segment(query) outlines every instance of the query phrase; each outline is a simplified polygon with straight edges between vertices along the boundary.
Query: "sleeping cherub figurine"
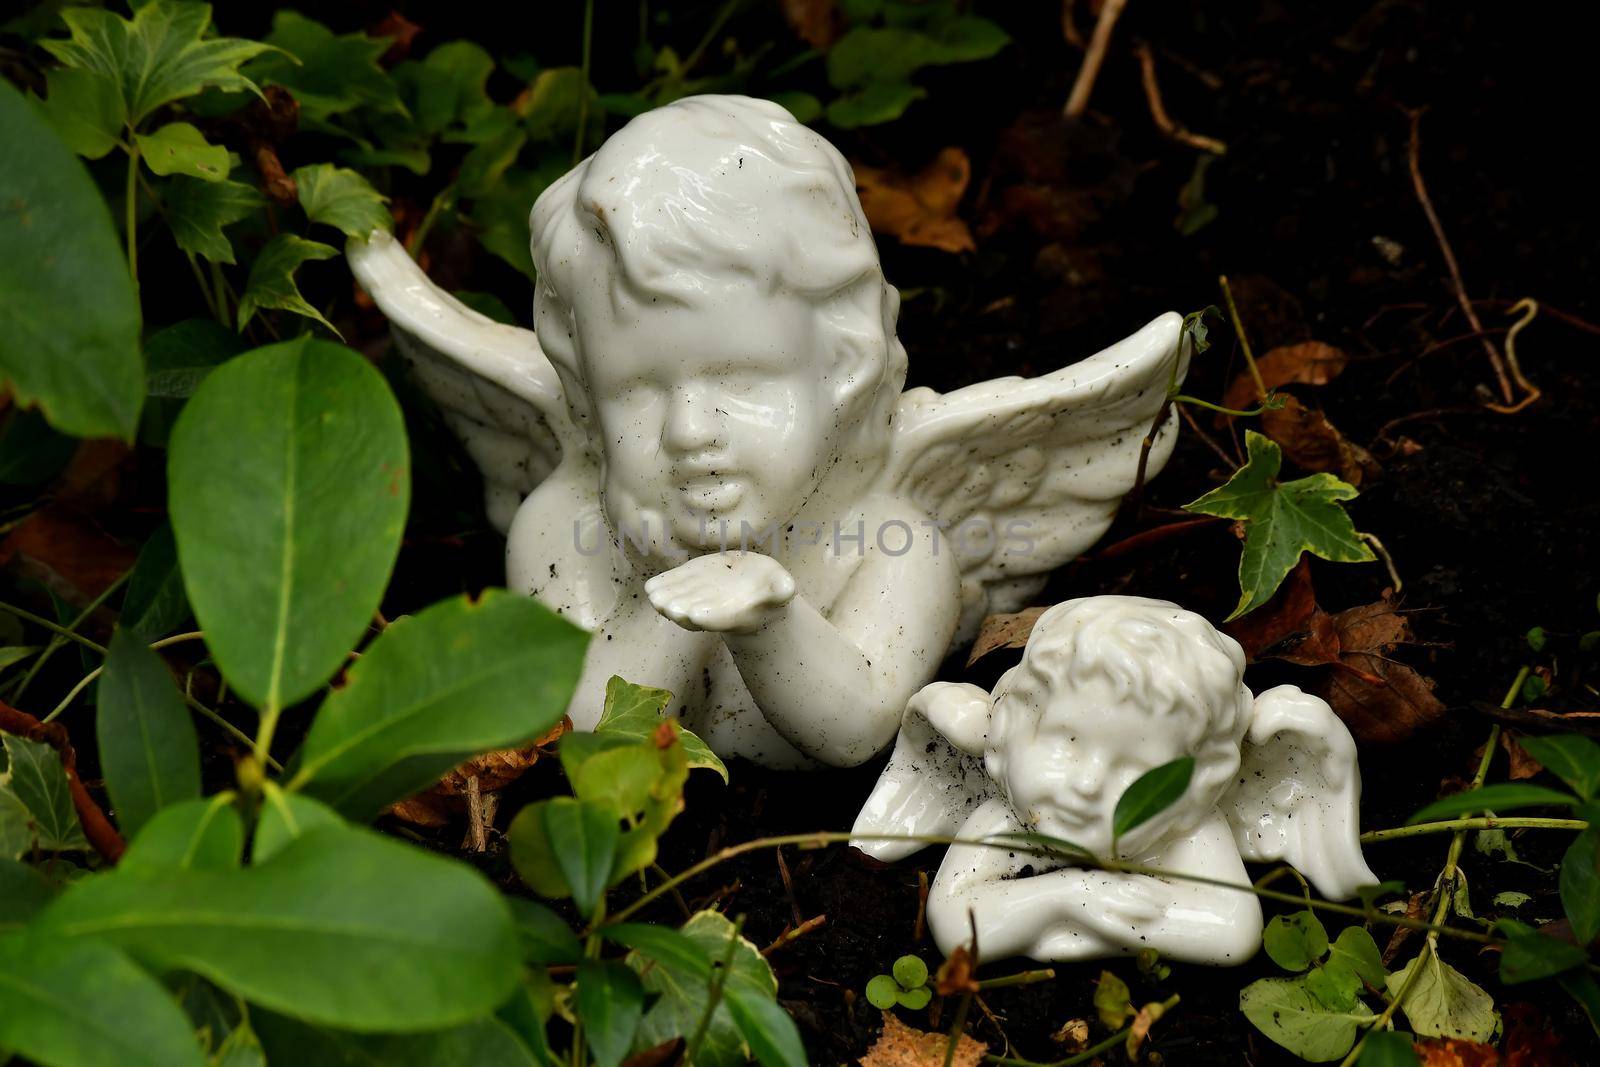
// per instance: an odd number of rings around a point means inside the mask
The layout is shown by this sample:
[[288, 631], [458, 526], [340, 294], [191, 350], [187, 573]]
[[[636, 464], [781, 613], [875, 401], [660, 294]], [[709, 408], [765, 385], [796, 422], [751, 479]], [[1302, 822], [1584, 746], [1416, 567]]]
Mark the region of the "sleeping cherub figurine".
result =
[[[1248, 886], [1245, 861], [1288, 860], [1327, 898], [1346, 899], [1377, 880], [1364, 862], [1358, 839], [1359, 773], [1352, 736], [1324, 701], [1286, 685], [1253, 696], [1242, 682], [1244, 656], [1238, 644], [1193, 613], [1167, 602], [1124, 596], [1099, 596], [1060, 603], [1039, 616], [1020, 663], [1001, 678], [992, 695], [973, 685], [935, 682], [910, 700], [892, 757], [853, 828], [860, 835], [913, 834], [980, 840], [1028, 832], [1070, 842], [1097, 856], [1113, 855], [1113, 810], [1123, 791], [1143, 773], [1188, 755], [1196, 760], [1186, 794], [1115, 842], [1115, 854], [1125, 862]], [[1019, 956], [1056, 961], [1134, 954], [1148, 947], [1171, 959], [1221, 965], [1243, 963], [1259, 947], [1264, 917], [1255, 895], [1213, 884], [1072, 866], [1070, 855], [965, 844], [950, 847], [931, 887], [926, 908], [930, 931], [947, 955], [973, 935], [985, 959]], [[898, 860], [924, 847], [916, 842], [862, 839], [855, 846], [881, 860]]]
[[1181, 317], [1169, 312], [1102, 353], [1040, 378], [994, 380], [946, 394], [903, 388], [907, 357], [894, 332], [900, 298], [885, 280], [848, 164], [833, 146], [776, 104], [740, 96], [689, 97], [637, 117], [538, 198], [531, 217], [536, 333], [488, 320], [437, 288], [387, 233], [349, 245], [352, 270], [391, 321], [401, 348], [486, 477], [490, 518], [507, 533], [508, 586], [537, 598], [594, 634], [569, 715], [580, 730], [595, 726], [610, 675], [674, 692], [673, 713], [721, 754], [788, 768], [861, 763], [891, 743], [906, 703], [987, 612], [1015, 610], [1040, 588], [1048, 571], [1082, 552], [1104, 532], [1136, 479], [1142, 440], [1153, 434], [1146, 474], [1159, 472], [1174, 445], [1174, 420], [1155, 425], [1167, 392], [1187, 368]]

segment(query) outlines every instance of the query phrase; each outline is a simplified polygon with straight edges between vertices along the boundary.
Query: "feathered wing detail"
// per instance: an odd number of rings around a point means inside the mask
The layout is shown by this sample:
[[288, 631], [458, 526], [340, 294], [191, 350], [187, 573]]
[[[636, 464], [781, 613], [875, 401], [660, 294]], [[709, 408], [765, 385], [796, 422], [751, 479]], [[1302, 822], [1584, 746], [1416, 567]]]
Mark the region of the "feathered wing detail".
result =
[[1243, 858], [1253, 861], [1285, 860], [1299, 870], [1329, 899], [1345, 899], [1355, 896], [1358, 888], [1379, 881], [1364, 861], [1359, 842], [1360, 777], [1353, 737], [1325, 701], [1286, 684], [1263, 692], [1256, 699], [1237, 782], [1222, 802]]
[[[852, 834], [953, 835], [971, 812], [998, 792], [985, 771], [981, 755], [992, 705], [988, 692], [970, 684], [938, 682], [925, 687], [909, 700], [890, 760], [856, 820]], [[914, 841], [855, 840], [850, 843], [869, 856], [888, 862], [904, 858], [926, 846]]]
[[[1015, 611], [1040, 589], [1048, 572], [1082, 553], [1109, 528], [1121, 500], [1135, 484], [1142, 441], [1164, 402], [1169, 381], [1182, 380], [1189, 359], [1180, 316], [1169, 312], [1105, 351], [1037, 379], [1002, 378], [941, 395], [925, 388], [906, 391], [897, 406], [887, 484], [944, 527], [962, 571], [962, 613], [955, 643], [969, 641], [986, 613]], [[1175, 411], [1160, 428], [1150, 451], [1144, 476], [1152, 477], [1163, 467], [1176, 441]]]
[[434, 284], [391, 235], [377, 230], [367, 240], [351, 239], [346, 254], [355, 277], [389, 319], [398, 344], [420, 385], [431, 396], [485, 477], [490, 521], [504, 534], [522, 500], [549, 475], [564, 454], [584, 444], [567, 411], [560, 381], [532, 331], [496, 322], [472, 310]]

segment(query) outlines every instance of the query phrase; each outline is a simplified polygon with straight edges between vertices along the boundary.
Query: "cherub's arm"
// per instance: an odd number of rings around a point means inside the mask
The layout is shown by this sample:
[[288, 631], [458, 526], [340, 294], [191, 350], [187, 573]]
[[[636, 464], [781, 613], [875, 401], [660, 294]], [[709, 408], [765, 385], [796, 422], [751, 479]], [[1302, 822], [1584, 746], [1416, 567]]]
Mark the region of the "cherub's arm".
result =
[[[863, 762], [891, 742], [907, 700], [930, 678], [947, 649], [956, 624], [960, 578], [949, 545], [935, 544], [936, 530], [924, 526], [905, 553], [890, 557], [868, 541], [864, 558], [827, 616], [795, 591], [793, 580], [774, 558], [748, 553], [724, 553], [701, 557], [653, 580], [646, 586], [658, 611], [682, 626], [720, 632], [746, 684], [765, 717], [785, 740], [807, 755], [831, 765], [848, 766]], [[752, 597], [752, 583], [764, 592]]]
[[[928, 916], [936, 938], [946, 952], [968, 937], [968, 910], [976, 917], [980, 950], [988, 959], [1017, 954], [1043, 960], [1067, 960], [1133, 953], [1151, 947], [1167, 958], [1210, 964], [1238, 964], [1251, 956], [1259, 944], [1263, 914], [1251, 894], [1189, 881], [1070, 868], [1016, 878], [1017, 861], [1001, 850], [958, 845], [950, 850], [929, 895]], [[1240, 884], [1249, 883], [1226, 821], [1217, 815], [1148, 864]], [[979, 823], [980, 809], [959, 836], [968, 837], [1004, 831], [1001, 824], [986, 829]]]

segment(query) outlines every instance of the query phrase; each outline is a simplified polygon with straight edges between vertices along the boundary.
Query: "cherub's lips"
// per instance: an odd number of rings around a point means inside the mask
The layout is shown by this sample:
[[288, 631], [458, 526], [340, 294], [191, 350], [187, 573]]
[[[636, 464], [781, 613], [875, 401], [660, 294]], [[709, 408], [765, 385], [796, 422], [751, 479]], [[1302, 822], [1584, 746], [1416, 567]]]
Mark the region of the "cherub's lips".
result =
[[675, 487], [681, 499], [693, 510], [711, 513], [726, 511], [737, 505], [744, 495], [744, 485], [739, 479], [720, 473], [699, 475], [678, 481]]

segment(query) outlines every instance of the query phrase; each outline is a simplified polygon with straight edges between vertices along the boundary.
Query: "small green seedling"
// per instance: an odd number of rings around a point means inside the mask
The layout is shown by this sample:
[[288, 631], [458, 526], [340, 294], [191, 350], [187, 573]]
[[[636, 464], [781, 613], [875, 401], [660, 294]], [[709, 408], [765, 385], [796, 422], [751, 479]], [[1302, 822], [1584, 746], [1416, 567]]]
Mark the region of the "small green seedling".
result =
[[866, 984], [866, 997], [872, 1005], [882, 1010], [890, 1010], [897, 1005], [913, 1010], [920, 1010], [928, 1005], [932, 997], [932, 991], [927, 982], [929, 974], [926, 964], [917, 956], [905, 955], [896, 960], [892, 967], [892, 974], [878, 974]]

